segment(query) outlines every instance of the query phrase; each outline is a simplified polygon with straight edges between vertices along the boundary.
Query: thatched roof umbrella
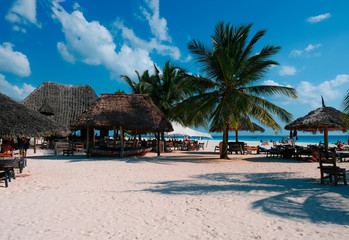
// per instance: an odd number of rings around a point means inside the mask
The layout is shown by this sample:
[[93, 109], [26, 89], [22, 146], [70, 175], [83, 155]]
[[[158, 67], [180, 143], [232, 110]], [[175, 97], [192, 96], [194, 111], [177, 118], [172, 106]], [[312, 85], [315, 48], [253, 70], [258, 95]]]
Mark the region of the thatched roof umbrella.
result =
[[324, 141], [326, 153], [328, 150], [328, 131], [346, 131], [349, 127], [343, 119], [344, 113], [341, 112], [331, 107], [326, 107], [322, 98], [322, 107], [310, 112], [306, 116], [299, 118], [284, 127], [287, 130], [298, 130], [316, 133], [317, 131], [324, 132]]
[[[264, 128], [256, 124], [251, 122], [252, 123], [250, 124], [248, 120], [245, 118], [241, 118], [239, 124], [237, 128], [229, 128], [229, 131], [235, 131], [236, 137], [236, 142], [238, 142], [238, 131], [250, 131], [252, 132], [257, 131], [264, 132], [265, 130]], [[212, 129], [211, 132], [222, 132], [223, 130], [216, 129]], [[251, 129], [251, 125], [252, 124], [252, 127]]]
[[0, 118], [0, 138], [13, 138], [23, 136], [28, 136], [32, 137], [41, 136], [49, 134], [57, 134], [66, 135], [70, 134], [69, 129], [51, 120], [45, 116], [36, 111], [30, 109], [22, 104], [15, 101], [5, 95], [0, 93], [0, 107], [1, 111]]
[[171, 124], [167, 119], [165, 115], [153, 102], [149, 96], [141, 94], [123, 94], [118, 93], [114, 94], [104, 94], [90, 107], [73, 122], [72, 126], [77, 129], [102, 128], [113, 129], [120, 128], [121, 137], [123, 136], [123, 129], [135, 131], [139, 133], [155, 132], [167, 132], [173, 130]]

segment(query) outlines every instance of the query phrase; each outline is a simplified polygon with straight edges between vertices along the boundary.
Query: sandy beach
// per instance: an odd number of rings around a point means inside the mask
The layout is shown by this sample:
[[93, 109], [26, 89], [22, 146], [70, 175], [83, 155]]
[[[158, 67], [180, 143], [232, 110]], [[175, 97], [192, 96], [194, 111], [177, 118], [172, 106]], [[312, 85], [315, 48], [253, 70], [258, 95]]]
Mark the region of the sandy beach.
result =
[[[218, 154], [213, 152], [212, 147], [217, 143], [211, 142], [208, 149], [202, 151], [166, 153], [158, 157], [153, 153], [141, 158], [107, 159], [95, 159], [87, 158], [83, 155], [71, 156], [54, 156], [51, 152], [41, 151], [34, 155], [29, 151], [28, 164], [23, 173], [6, 188], [1, 182], [0, 193], [0, 239], [349, 239], [349, 188], [341, 183], [337, 186], [323, 185], [319, 184], [318, 164], [277, 158], [267, 158], [263, 155], [229, 155], [231, 160], [220, 160]], [[349, 162], [343, 162], [340, 166], [349, 169]]]

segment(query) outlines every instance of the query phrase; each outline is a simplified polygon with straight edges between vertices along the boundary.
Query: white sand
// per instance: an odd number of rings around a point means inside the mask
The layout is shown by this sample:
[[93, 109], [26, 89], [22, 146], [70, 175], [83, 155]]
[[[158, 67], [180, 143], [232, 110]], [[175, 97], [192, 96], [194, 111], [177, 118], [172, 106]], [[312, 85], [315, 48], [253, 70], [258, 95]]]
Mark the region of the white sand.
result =
[[[27, 177], [19, 177], [6, 189], [3, 182], [0, 183], [0, 239], [269, 239], [349, 239], [349, 186], [338, 186], [320, 185], [318, 164], [281, 159], [266, 158], [259, 155], [231, 155], [231, 160], [218, 160], [219, 155], [206, 152], [166, 153], [159, 157], [152, 153], [143, 158], [107, 159], [88, 159], [84, 156], [67, 157], [37, 154], [28, 158], [28, 166], [23, 172], [31, 175]], [[339, 164], [349, 170], [349, 163]]]

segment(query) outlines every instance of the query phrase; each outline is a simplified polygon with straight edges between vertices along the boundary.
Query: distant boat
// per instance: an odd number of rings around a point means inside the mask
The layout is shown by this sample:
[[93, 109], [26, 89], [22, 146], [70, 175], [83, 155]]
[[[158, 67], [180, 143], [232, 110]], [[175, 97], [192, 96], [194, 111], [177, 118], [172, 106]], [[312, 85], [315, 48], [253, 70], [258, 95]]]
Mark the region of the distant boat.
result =
[[[93, 157], [120, 157], [120, 152], [119, 150], [109, 149], [111, 150], [106, 149], [92, 148], [90, 148], [90, 156]], [[152, 148], [141, 148], [137, 149], [125, 150], [123, 155], [124, 157], [139, 156], [144, 156], [152, 150]]]

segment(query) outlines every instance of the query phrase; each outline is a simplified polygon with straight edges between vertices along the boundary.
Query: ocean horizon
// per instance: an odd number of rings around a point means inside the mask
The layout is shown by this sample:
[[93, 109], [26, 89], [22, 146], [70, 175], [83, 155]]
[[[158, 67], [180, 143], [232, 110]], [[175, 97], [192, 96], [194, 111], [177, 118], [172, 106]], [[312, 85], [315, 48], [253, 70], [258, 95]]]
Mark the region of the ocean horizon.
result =
[[[270, 140], [278, 142], [282, 141], [282, 139], [286, 137], [285, 136], [273, 135], [239, 135], [238, 138], [239, 141], [261, 141], [265, 140], [270, 141]], [[310, 143], [314, 143], [318, 144], [321, 140], [322, 144], [324, 141], [324, 136], [322, 135], [298, 135], [297, 138], [299, 139], [294, 141], [297, 142]], [[348, 143], [348, 141], [349, 135], [329, 135], [328, 138], [328, 142], [331, 143], [335, 143], [338, 141]], [[214, 135], [212, 140], [223, 140], [222, 136], [223, 135], [219, 136]], [[229, 137], [229, 141], [235, 141], [235, 134], [230, 134]], [[193, 137], [190, 139], [201, 139], [198, 137]]]

